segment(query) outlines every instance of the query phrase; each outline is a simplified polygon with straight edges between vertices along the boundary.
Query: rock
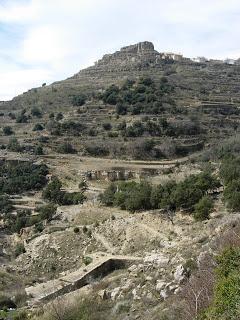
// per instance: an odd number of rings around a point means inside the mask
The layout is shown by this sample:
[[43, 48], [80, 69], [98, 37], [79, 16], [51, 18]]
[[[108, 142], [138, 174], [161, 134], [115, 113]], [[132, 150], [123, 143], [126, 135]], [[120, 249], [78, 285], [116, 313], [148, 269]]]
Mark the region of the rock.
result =
[[106, 300], [108, 297], [106, 290], [100, 290], [98, 293], [98, 295], [103, 299], [101, 300]]
[[158, 280], [156, 285], [156, 289], [155, 287], [156, 291], [159, 291], [160, 292], [166, 284], [164, 281], [160, 280]]
[[170, 260], [169, 259], [169, 258], [161, 254], [151, 254], [153, 255], [146, 256], [144, 259], [144, 263], [154, 264], [158, 266], [159, 267], [164, 267], [168, 265]]
[[130, 272], [136, 271], [137, 270], [137, 266], [135, 265], [133, 265], [129, 267], [128, 270]]
[[181, 283], [185, 278], [185, 270], [183, 266], [184, 265], [181, 265], [177, 266], [177, 267], [174, 273], [174, 279], [179, 283]]
[[134, 289], [132, 291], [133, 296], [133, 300], [141, 300], [140, 296], [137, 295], [137, 291], [138, 290]]
[[150, 276], [146, 276], [145, 280], [146, 278], [146, 281], [152, 281], [154, 279]]
[[110, 295], [112, 300], [114, 301], [114, 299], [115, 301], [120, 292], [120, 287], [115, 287], [117, 288], [114, 288]]
[[168, 294], [167, 289], [163, 289], [165, 290], [161, 290], [160, 294], [163, 299], [166, 300], [164, 299], [168, 298], [169, 295]]

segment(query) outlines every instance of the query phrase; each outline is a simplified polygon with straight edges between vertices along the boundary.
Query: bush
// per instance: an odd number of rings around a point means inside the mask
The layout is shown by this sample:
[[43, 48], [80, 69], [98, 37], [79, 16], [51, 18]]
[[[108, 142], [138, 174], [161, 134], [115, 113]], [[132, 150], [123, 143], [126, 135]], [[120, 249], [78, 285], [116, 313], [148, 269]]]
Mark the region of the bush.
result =
[[66, 142], [62, 144], [57, 148], [57, 152], [65, 154], [73, 154], [77, 152], [71, 144], [67, 142]]
[[208, 196], [204, 196], [203, 198], [199, 200], [199, 202], [195, 205], [194, 216], [195, 220], [199, 221], [203, 221], [204, 220], [209, 219], [210, 213], [213, 208], [213, 202], [212, 198]]
[[15, 248], [14, 254], [16, 258], [17, 257], [22, 254], [26, 252], [25, 248], [23, 243], [18, 243]]
[[56, 178], [54, 178], [48, 185], [46, 188], [43, 192], [43, 198], [44, 198], [54, 203], [62, 205], [75, 205], [83, 203], [86, 198], [82, 192], [78, 192], [68, 193], [66, 192], [61, 190], [62, 186], [62, 183]]
[[112, 129], [112, 127], [111, 123], [103, 123], [102, 125], [104, 130], [108, 131]]
[[83, 262], [86, 266], [92, 263], [93, 259], [91, 257], [87, 256], [85, 257], [83, 257]]
[[41, 118], [42, 117], [42, 113], [40, 109], [37, 107], [33, 107], [31, 110], [31, 115], [37, 117], [37, 118]]
[[107, 147], [106, 146], [102, 144], [103, 145], [99, 144], [97, 145], [93, 144], [89, 144], [85, 146], [87, 153], [88, 153], [93, 156], [105, 156], [109, 155], [109, 151]]
[[73, 96], [71, 101], [74, 107], [75, 106], [81, 106], [85, 104], [86, 100], [86, 96], [84, 94], [81, 94]]
[[53, 178], [51, 182], [49, 183], [45, 189], [42, 194], [43, 198], [48, 200], [54, 203], [61, 203], [62, 195], [61, 186], [62, 188], [62, 183], [57, 178]]
[[38, 211], [40, 215], [40, 219], [43, 220], [51, 221], [50, 220], [52, 219], [56, 212], [57, 208], [56, 206], [50, 203], [51, 204], [48, 204], [44, 206], [39, 207], [37, 210]]
[[[116, 184], [112, 184], [99, 196], [102, 203], [108, 206], [118, 206], [122, 209], [126, 209], [133, 212], [138, 210], [159, 209], [168, 209], [173, 210], [180, 209], [184, 209], [192, 212], [196, 204], [206, 195], [207, 191], [213, 189], [220, 184], [218, 180], [209, 173], [204, 172], [197, 175], [190, 176], [183, 181], [177, 184], [174, 182], [169, 182], [165, 185], [153, 186], [145, 182], [138, 183], [134, 182], [123, 182]], [[206, 199], [204, 199], [197, 208], [203, 210], [201, 206], [206, 203]]]
[[223, 192], [224, 197], [224, 201], [229, 209], [230, 209], [235, 212], [240, 210], [240, 180], [234, 180], [230, 182], [225, 186], [224, 193]]
[[12, 211], [13, 210], [13, 206], [12, 203], [7, 195], [1, 195], [0, 193], [0, 212], [1, 214], [5, 213], [5, 214]]
[[56, 121], [59, 121], [63, 119], [63, 115], [60, 111], [56, 116]]
[[13, 134], [14, 133], [12, 129], [12, 127], [8, 126], [4, 127], [3, 128], [3, 134], [8, 136]]
[[16, 305], [9, 297], [2, 294], [0, 294], [0, 308], [1, 310], [5, 308], [10, 309], [10, 308], [15, 309], [17, 306]]
[[74, 227], [74, 231], [73, 229], [74, 233], [79, 233], [80, 231], [79, 227]]
[[42, 126], [40, 123], [36, 123], [38, 124], [35, 124], [34, 128], [33, 126], [33, 131], [40, 131], [44, 130], [43, 124]]
[[86, 198], [83, 194], [84, 193], [78, 192], [74, 192], [72, 193], [64, 193], [61, 200], [61, 204], [64, 205], [73, 205], [82, 204]]
[[18, 142], [17, 138], [13, 137], [14, 138], [11, 138], [7, 146], [7, 149], [10, 151], [17, 152], [21, 152], [23, 149], [19, 142]]
[[30, 162], [21, 162], [17, 163], [9, 161], [4, 163], [0, 168], [0, 193], [17, 194], [21, 193], [25, 191], [35, 190], [39, 190], [47, 183], [46, 176], [48, 172], [46, 165], [37, 165]]
[[55, 118], [55, 115], [52, 111], [49, 115], [49, 119], [52, 120]]
[[43, 155], [44, 154], [42, 145], [37, 145], [34, 150], [34, 154], [37, 155]]
[[239, 273], [240, 263], [240, 250], [237, 246], [237, 248], [231, 248], [224, 250], [222, 254], [218, 257], [217, 261], [218, 265], [217, 270], [217, 279], [214, 292], [214, 296], [213, 303], [207, 311], [203, 319], [210, 320], [238, 320], [240, 317], [239, 301], [240, 299], [240, 277]]
[[107, 88], [105, 92], [103, 93], [102, 98], [105, 103], [113, 105], [116, 105], [119, 99], [118, 92], [119, 94], [119, 89], [116, 85], [112, 85], [108, 88]]

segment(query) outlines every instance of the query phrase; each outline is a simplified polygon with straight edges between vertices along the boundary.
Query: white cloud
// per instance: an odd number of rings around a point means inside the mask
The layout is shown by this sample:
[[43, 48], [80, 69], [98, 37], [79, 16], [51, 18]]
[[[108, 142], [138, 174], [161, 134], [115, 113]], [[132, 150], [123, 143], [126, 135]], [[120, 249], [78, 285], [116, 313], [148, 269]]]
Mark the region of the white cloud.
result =
[[1, 92], [0, 101], [9, 100], [14, 96], [18, 95], [20, 93], [24, 92], [33, 87], [37, 87], [42, 84], [42, 80], [45, 79], [48, 81], [52, 81], [52, 75], [44, 69], [39, 69], [19, 70], [15, 69], [14, 71], [1, 72], [0, 83]]
[[[205, 55], [215, 57], [236, 57], [240, 51], [237, 41], [240, 31], [240, 4], [238, 0], [147, 0], [18, 0], [0, 1], [0, 43], [4, 43], [0, 51], [0, 70], [6, 70], [1, 72], [1, 77], [7, 77], [9, 89], [8, 96], [12, 96], [23, 91], [23, 83], [26, 91], [26, 85], [33, 86], [40, 82], [59, 80], [76, 73], [79, 69], [88, 65], [99, 58], [105, 53], [114, 51], [122, 46], [141, 41], [148, 40], [154, 42], [157, 50], [181, 52], [187, 56]], [[1, 82], [0, 93], [0, 101], [5, 96], [3, 88]], [[23, 77], [20, 81], [19, 72], [23, 72]], [[12, 75], [16, 71], [16, 78]], [[6, 68], [10, 70], [8, 75]]]

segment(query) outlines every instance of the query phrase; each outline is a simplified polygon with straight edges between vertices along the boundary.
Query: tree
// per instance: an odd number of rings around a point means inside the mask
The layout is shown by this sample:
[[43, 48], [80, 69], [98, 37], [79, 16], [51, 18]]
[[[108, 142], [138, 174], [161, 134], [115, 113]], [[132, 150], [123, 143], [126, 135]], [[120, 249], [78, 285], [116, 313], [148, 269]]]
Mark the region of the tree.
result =
[[209, 219], [210, 213], [213, 208], [213, 202], [212, 198], [208, 196], [204, 196], [204, 197], [200, 199], [198, 203], [194, 206], [195, 210], [194, 211], [194, 216], [195, 220], [199, 221], [203, 221], [204, 220]]
[[58, 178], [53, 178], [53, 180], [48, 184], [46, 188], [43, 192], [43, 198], [55, 203], [61, 203], [62, 193], [61, 189], [62, 185], [62, 184]]

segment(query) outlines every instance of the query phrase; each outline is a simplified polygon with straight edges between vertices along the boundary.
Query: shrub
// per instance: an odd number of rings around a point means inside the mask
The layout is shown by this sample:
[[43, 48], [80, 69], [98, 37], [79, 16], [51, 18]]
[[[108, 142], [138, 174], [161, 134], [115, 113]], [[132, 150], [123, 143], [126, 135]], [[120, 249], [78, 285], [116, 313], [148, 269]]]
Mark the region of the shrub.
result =
[[62, 144], [57, 148], [57, 152], [61, 153], [72, 154], [76, 153], [77, 152], [71, 144], [67, 142], [66, 142]]
[[224, 190], [224, 201], [227, 205], [227, 207], [233, 211], [239, 211], [240, 209], [240, 180], [233, 180], [227, 184]]
[[44, 191], [43, 192], [43, 198], [44, 198], [54, 203], [56, 203], [62, 205], [74, 205], [83, 203], [86, 198], [82, 192], [78, 192], [68, 193], [64, 191], [61, 190], [62, 184], [57, 178], [54, 178], [48, 185]]
[[78, 186], [80, 190], [85, 191], [87, 190], [88, 186], [86, 181], [84, 180], [82, 180], [80, 181]]
[[141, 122], [139, 121], [134, 122], [132, 125], [131, 125], [127, 127], [124, 133], [125, 136], [130, 137], [137, 137], [142, 136], [144, 132], [144, 128]]
[[36, 123], [38, 124], [35, 124], [34, 128], [33, 126], [33, 131], [40, 131], [44, 130], [43, 124], [42, 126], [40, 123]]
[[17, 257], [22, 254], [26, 252], [25, 248], [23, 243], [18, 243], [15, 248], [14, 254], [16, 258]]
[[45, 189], [42, 194], [43, 198], [55, 203], [61, 203], [62, 195], [61, 189], [62, 185], [62, 184], [59, 179], [55, 178], [54, 177], [50, 183], [49, 183]]
[[212, 198], [208, 196], [204, 196], [202, 199], [201, 198], [197, 204], [195, 204], [194, 217], [197, 221], [202, 221], [208, 219], [209, 219], [210, 213], [213, 208], [213, 202]]
[[14, 113], [10, 112], [8, 115], [10, 119], [11, 118], [13, 120], [17, 119], [16, 118], [16, 115]]
[[14, 133], [12, 129], [12, 127], [8, 126], [4, 127], [3, 128], [3, 134], [8, 136], [13, 134]]
[[105, 145], [101, 144], [96, 145], [94, 144], [89, 144], [85, 146], [86, 150], [90, 155], [95, 156], [105, 156], [109, 155], [109, 151], [107, 147]]
[[21, 152], [23, 149], [17, 139], [18, 138], [12, 137], [14, 138], [11, 138], [7, 146], [7, 149], [10, 151], [17, 152]]
[[22, 114], [17, 115], [16, 119], [16, 123], [27, 123], [28, 122], [28, 118], [24, 113], [20, 113]]
[[0, 193], [0, 213], [7, 213], [12, 211], [13, 210], [13, 206], [12, 203], [7, 195], [1, 195]]
[[66, 193], [62, 194], [61, 203], [63, 205], [73, 205], [82, 204], [86, 198], [83, 193], [79, 192], [75, 192], [71, 193]]
[[91, 257], [87, 256], [85, 257], [83, 257], [83, 262], [86, 266], [92, 263], [93, 259]]
[[46, 220], [50, 221], [52, 219], [56, 212], [57, 208], [56, 206], [50, 203], [50, 204], [45, 205], [38, 208], [37, 211], [38, 211], [40, 215], [40, 219], [42, 220]]
[[121, 103], [117, 103], [116, 106], [116, 113], [119, 115], [125, 115], [127, 112], [127, 107]]
[[44, 154], [42, 145], [38, 144], [40, 145], [37, 145], [34, 149], [34, 154], [37, 155], [43, 155]]
[[239, 273], [240, 261], [240, 251], [238, 247], [236, 248], [231, 248], [224, 250], [222, 254], [217, 258], [218, 265], [217, 270], [217, 279], [215, 288], [214, 293], [214, 297], [213, 302], [209, 309], [207, 310], [205, 318], [207, 320], [238, 320], [240, 316], [239, 302], [240, 296], [240, 277]]
[[[207, 191], [212, 189], [219, 184], [218, 180], [209, 173], [203, 173], [193, 176], [188, 177], [184, 181], [177, 184], [174, 182], [169, 182], [165, 185], [153, 186], [145, 182], [138, 183], [134, 182], [123, 182], [116, 184], [112, 184], [99, 196], [102, 203], [108, 206], [118, 206], [122, 209], [126, 209], [133, 212], [139, 210], [157, 209], [157, 208], [174, 210], [182, 208], [191, 212], [193, 211], [194, 207], [206, 193]], [[202, 203], [200, 203], [198, 209], [201, 210]], [[206, 199], [202, 202], [206, 204]]]
[[111, 85], [110, 87], [106, 89], [102, 96], [103, 101], [108, 104], [115, 105], [116, 105], [119, 99], [118, 92], [119, 94], [119, 88], [115, 85]]
[[240, 158], [230, 157], [226, 157], [222, 162], [220, 169], [220, 176], [223, 180], [226, 185], [234, 180], [240, 179]]
[[41, 233], [44, 229], [43, 223], [41, 222], [37, 222], [39, 223], [36, 223], [34, 227], [34, 231], [37, 233]]
[[10, 161], [3, 164], [0, 168], [0, 193], [15, 194], [21, 193], [25, 191], [33, 190], [37, 190], [41, 189], [47, 183], [46, 176], [48, 172], [46, 165], [37, 165], [30, 162], [23, 162], [15, 163]]
[[86, 96], [84, 94], [81, 94], [73, 96], [71, 101], [74, 107], [75, 106], [81, 106], [85, 104], [86, 100]]
[[55, 118], [55, 115], [52, 111], [49, 115], [49, 119], [52, 120]]
[[0, 308], [1, 310], [5, 308], [9, 309], [11, 308], [15, 309], [17, 307], [16, 305], [9, 297], [2, 294], [0, 296]]
[[74, 233], [79, 233], [80, 231], [79, 227], [74, 227], [74, 231], [73, 229]]
[[104, 130], [108, 131], [112, 129], [112, 127], [111, 123], [103, 123], [102, 125]]
[[37, 118], [41, 118], [42, 117], [42, 113], [40, 109], [39, 108], [35, 106], [35, 108], [34, 106], [31, 110], [31, 115], [37, 117]]
[[60, 111], [56, 116], [56, 121], [59, 121], [63, 119], [63, 115]]

